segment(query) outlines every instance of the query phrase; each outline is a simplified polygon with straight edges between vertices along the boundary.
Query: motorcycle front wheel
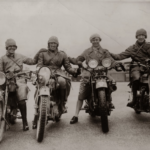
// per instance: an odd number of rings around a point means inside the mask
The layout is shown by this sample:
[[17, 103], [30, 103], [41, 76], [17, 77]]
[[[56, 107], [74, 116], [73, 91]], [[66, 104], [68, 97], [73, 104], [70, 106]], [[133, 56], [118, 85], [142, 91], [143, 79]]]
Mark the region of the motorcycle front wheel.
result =
[[42, 142], [42, 141], [44, 137], [45, 128], [46, 124], [47, 116], [47, 101], [49, 100], [48, 96], [46, 96], [42, 95], [41, 97], [40, 95], [39, 107], [39, 111], [38, 115], [39, 115], [38, 119], [37, 128], [36, 138], [38, 142]]
[[3, 113], [3, 104], [4, 103], [0, 102], [0, 143], [2, 141], [4, 132], [5, 130], [5, 120], [2, 119]]
[[102, 130], [105, 134], [106, 133], [109, 131], [108, 122], [107, 107], [106, 99], [105, 88], [101, 88], [99, 89], [98, 90], [98, 95], [100, 110], [101, 118]]

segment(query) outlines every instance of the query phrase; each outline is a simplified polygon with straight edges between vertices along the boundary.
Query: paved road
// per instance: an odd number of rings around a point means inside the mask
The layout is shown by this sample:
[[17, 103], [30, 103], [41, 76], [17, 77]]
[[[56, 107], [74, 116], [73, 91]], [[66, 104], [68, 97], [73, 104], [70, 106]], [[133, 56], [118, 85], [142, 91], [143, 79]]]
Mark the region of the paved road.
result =
[[68, 105], [69, 109], [67, 114], [63, 115], [61, 121], [57, 123], [51, 122], [46, 126], [46, 132], [44, 140], [42, 143], [37, 143], [36, 138], [35, 140], [36, 134], [36, 130], [31, 130], [31, 125], [33, 117], [33, 107], [34, 103], [33, 98], [34, 88], [30, 83], [29, 85], [31, 89], [30, 98], [28, 102], [28, 118], [30, 129], [29, 131], [25, 132], [22, 131], [22, 125], [21, 120], [18, 120], [16, 124], [11, 127], [5, 134], [4, 139], [0, 145], [0, 150], [52, 150], [112, 150], [148, 150], [150, 147], [150, 114], [144, 113], [140, 115], [135, 114], [133, 110], [126, 107], [128, 96], [127, 90], [128, 92], [129, 88], [127, 87], [127, 83], [118, 83], [118, 89], [113, 95], [113, 101], [115, 105], [116, 109], [114, 110], [109, 118], [109, 124], [110, 130], [108, 134], [103, 134], [101, 127], [101, 122], [100, 118], [92, 118], [87, 114], [83, 110], [80, 114], [79, 121], [77, 124], [71, 125], [68, 123], [74, 114], [77, 95], [78, 95], [79, 83], [73, 83], [71, 93], [69, 99]]

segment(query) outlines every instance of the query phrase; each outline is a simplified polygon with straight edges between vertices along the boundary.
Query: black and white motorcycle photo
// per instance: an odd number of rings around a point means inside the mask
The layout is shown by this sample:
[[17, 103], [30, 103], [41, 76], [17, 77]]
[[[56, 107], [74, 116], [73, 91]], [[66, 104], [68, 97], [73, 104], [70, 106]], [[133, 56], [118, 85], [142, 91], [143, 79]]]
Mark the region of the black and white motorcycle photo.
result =
[[149, 150], [150, 146], [150, 59], [150, 0], [0, 0], [0, 150], [104, 150]]

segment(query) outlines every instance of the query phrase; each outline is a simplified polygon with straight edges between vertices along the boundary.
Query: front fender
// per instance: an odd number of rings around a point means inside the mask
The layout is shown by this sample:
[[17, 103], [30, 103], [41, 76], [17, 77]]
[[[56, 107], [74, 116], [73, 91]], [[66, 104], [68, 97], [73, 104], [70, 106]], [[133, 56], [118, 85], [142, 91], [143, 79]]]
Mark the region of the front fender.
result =
[[100, 79], [96, 81], [96, 89], [101, 88], [107, 88], [107, 86], [108, 88], [107, 83], [105, 79]]
[[39, 91], [39, 96], [43, 95], [47, 95], [50, 96], [50, 92], [49, 87], [45, 86], [42, 86]]

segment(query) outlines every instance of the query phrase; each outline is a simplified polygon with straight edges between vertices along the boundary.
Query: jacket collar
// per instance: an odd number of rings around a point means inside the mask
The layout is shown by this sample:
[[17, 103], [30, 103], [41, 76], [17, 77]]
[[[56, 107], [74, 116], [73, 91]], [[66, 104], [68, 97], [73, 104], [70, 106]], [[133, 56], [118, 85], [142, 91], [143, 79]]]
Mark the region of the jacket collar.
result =
[[94, 52], [94, 48], [96, 50], [97, 49], [98, 52], [102, 54], [104, 52], [103, 48], [99, 45], [99, 47], [95, 48], [96, 47], [91, 46], [89, 52], [90, 53]]
[[139, 44], [137, 40], [135, 44], [138, 48], [139, 47], [145, 44], [146, 43], [146, 39], [142, 44]]
[[15, 58], [15, 53], [13, 54], [8, 53], [8, 50], [6, 53], [6, 56]]
[[49, 49], [48, 48], [48, 53], [53, 53], [54, 54], [58, 53], [58, 49], [54, 51], [53, 51]]

